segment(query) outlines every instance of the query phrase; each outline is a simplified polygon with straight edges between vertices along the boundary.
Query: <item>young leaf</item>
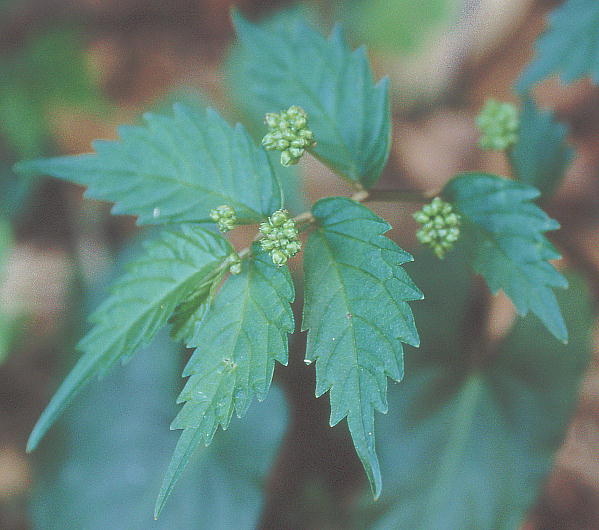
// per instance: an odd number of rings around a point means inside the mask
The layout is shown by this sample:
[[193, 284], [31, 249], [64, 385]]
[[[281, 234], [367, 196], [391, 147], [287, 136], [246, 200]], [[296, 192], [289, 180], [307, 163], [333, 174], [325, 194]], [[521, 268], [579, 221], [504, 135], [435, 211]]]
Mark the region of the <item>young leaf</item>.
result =
[[305, 253], [305, 302], [302, 329], [309, 330], [306, 357], [307, 363], [316, 360], [316, 397], [330, 390], [331, 409], [330, 424], [335, 425], [346, 416], [357, 453], [363, 464], [376, 498], [381, 492], [380, 471], [375, 449], [374, 424], [374, 411], [387, 412], [386, 390], [387, 376], [397, 381], [403, 378], [403, 342], [418, 347], [419, 339], [410, 308], [406, 302], [424, 297], [400, 265], [413, 260], [411, 256], [383, 235], [391, 227], [367, 208], [348, 198], [327, 198], [317, 202], [312, 209], [319, 226], [310, 236]]
[[519, 92], [527, 92], [538, 82], [553, 74], [559, 74], [564, 82], [569, 83], [586, 76], [590, 76], [595, 84], [599, 83], [599, 41], [596, 36], [599, 29], [599, 3], [595, 0], [567, 0], [564, 4], [556, 8], [549, 17], [549, 27], [541, 36], [536, 43], [537, 55], [520, 77], [516, 87]]
[[294, 331], [294, 319], [290, 304], [294, 298], [294, 288], [287, 268], [274, 266], [269, 255], [260, 251], [257, 244], [254, 248], [255, 257], [244, 262], [240, 274], [229, 277], [217, 295], [210, 310], [195, 328], [193, 335], [187, 338], [187, 346], [196, 348], [182, 375], [190, 377], [177, 401], [185, 404], [171, 425], [171, 429], [183, 429], [156, 504], [157, 516], [195, 449], [202, 442], [209, 445], [219, 424], [227, 430], [234, 408], [238, 417], [244, 416], [254, 397], [261, 401], [266, 397], [272, 378], [275, 360], [286, 365], [288, 352], [287, 334]]
[[117, 529], [144, 530], [258, 528], [264, 500], [264, 484], [281, 442], [287, 423], [286, 405], [281, 391], [275, 387], [270, 392], [267, 401], [251, 409], [244, 421], [238, 422], [209, 448], [202, 448], [190, 464], [188, 472], [158, 521], [152, 519], [153, 495], [158, 488], [177, 436], [166, 428], [175, 408], [176, 389], [180, 381], [180, 348], [170, 341], [166, 333], [162, 332], [133, 361], [96, 384], [88, 386], [61, 420], [54, 436], [50, 436], [36, 460], [36, 483], [30, 505], [31, 526], [36, 530], [56, 530], [70, 528], [93, 530]]
[[234, 21], [243, 49], [244, 60], [238, 73], [246, 92], [246, 108], [251, 115], [262, 118], [266, 112], [278, 112], [292, 105], [299, 105], [307, 112], [310, 129], [314, 132], [317, 144], [311, 151], [324, 162], [349, 180], [370, 187], [377, 181], [386, 163], [389, 152], [391, 130], [387, 80], [374, 84], [364, 47], [351, 51], [338, 26], [328, 39], [312, 28], [300, 16], [279, 18], [279, 23], [269, 24], [267, 29], [251, 23], [235, 12]]
[[177, 232], [163, 232], [160, 237], [146, 245], [144, 257], [129, 264], [128, 272], [113, 285], [111, 296], [89, 317], [94, 326], [79, 343], [77, 347], [83, 354], [54, 396], [35, 426], [28, 441], [27, 450], [32, 451], [63, 410], [92, 377], [103, 374], [119, 359], [126, 361], [143, 345], [148, 343], [165, 324], [178, 305], [217, 274], [219, 268], [232, 251], [230, 244], [219, 235], [191, 226], [182, 225]]
[[257, 148], [241, 124], [232, 129], [212, 108], [204, 112], [175, 104], [173, 116], [145, 114], [146, 126], [123, 126], [119, 128], [120, 141], [94, 141], [95, 154], [68, 156], [22, 162], [15, 166], [16, 171], [25, 175], [46, 174], [87, 186], [86, 197], [115, 202], [113, 213], [136, 215], [138, 224], [156, 224], [189, 221], [212, 222], [209, 215], [211, 209], [224, 204], [234, 207], [240, 222], [251, 223], [260, 221], [282, 205], [281, 189], [263, 149]]
[[573, 149], [569, 147], [565, 140], [568, 130], [566, 126], [556, 121], [551, 111], [544, 111], [538, 108], [532, 99], [526, 98], [520, 118], [519, 138], [516, 145], [508, 151], [510, 161], [516, 177], [522, 182], [536, 187], [542, 192], [544, 197], [550, 197], [565, 176], [566, 170], [574, 155]]
[[[460, 320], [468, 306], [470, 290], [460, 262], [448, 275], [447, 267], [455, 257], [450, 257], [442, 264], [427, 265], [425, 259], [417, 261], [420, 265], [414, 276], [427, 293], [427, 300], [414, 309], [423, 339], [419, 352], [407, 351], [406, 364], [410, 377], [389, 391], [390, 414], [380, 419], [378, 429], [378, 447], [387, 488], [381, 499], [352, 517], [359, 528], [385, 529], [389, 528], [507, 530], [521, 527], [523, 517], [533, 504], [553, 464], [553, 459], [564, 438], [568, 421], [576, 403], [577, 391], [589, 359], [592, 316], [587, 290], [581, 281], [573, 279], [571, 288], [559, 296], [572, 336], [571, 344], [564, 345], [552, 339], [539, 322], [530, 316], [519, 320], [496, 354], [484, 364], [474, 368], [470, 362], [472, 352], [463, 346], [463, 339], [468, 323]], [[445, 341], [429, 342], [429, 332], [439, 333], [439, 326], [447, 333]], [[423, 268], [429, 269], [423, 278]]]
[[548, 261], [561, 257], [542, 233], [559, 228], [558, 224], [531, 201], [541, 195], [536, 188], [493, 175], [472, 173], [460, 175], [448, 183], [443, 192], [444, 197], [453, 204], [462, 216], [463, 225], [462, 245], [474, 270], [483, 276], [494, 294], [502, 288], [513, 302], [519, 314], [524, 316], [531, 310], [560, 341], [567, 342], [568, 333], [551, 287], [567, 288], [567, 281]]

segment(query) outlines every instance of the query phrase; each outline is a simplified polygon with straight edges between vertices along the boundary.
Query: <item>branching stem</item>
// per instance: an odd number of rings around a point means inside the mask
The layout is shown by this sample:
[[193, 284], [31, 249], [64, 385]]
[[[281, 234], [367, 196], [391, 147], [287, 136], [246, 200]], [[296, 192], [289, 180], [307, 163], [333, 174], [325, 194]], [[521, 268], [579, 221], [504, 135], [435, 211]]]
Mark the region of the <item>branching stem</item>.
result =
[[[428, 202], [440, 194], [441, 189], [435, 189], [427, 191], [411, 190], [370, 190], [360, 189], [351, 196], [351, 199], [357, 202], [409, 202], [424, 203]], [[315, 219], [311, 211], [306, 211], [297, 215], [293, 219], [300, 232], [304, 231], [315, 223]], [[238, 255], [240, 259], [244, 259], [250, 256], [251, 245], [239, 251]], [[258, 241], [263, 237], [259, 231], [252, 241]]]

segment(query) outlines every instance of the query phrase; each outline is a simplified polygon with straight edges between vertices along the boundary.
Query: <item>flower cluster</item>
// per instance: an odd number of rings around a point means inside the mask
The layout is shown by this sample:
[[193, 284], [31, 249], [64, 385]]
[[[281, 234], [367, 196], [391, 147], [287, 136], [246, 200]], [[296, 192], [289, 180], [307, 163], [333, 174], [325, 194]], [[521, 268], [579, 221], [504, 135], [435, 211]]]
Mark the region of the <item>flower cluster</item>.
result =
[[518, 133], [520, 124], [518, 110], [515, 105], [508, 103], [503, 103], [490, 98], [477, 117], [476, 120], [477, 125], [483, 134], [479, 140], [479, 144], [483, 149], [492, 150], [504, 151], [513, 145], [518, 142]]
[[459, 215], [453, 212], [452, 205], [437, 197], [430, 203], [426, 205], [419, 211], [413, 215], [416, 221], [423, 226], [416, 234], [419, 241], [432, 249], [439, 259], [443, 259], [446, 252], [450, 250], [458, 239], [460, 234], [460, 225], [461, 219]]
[[210, 211], [210, 216], [212, 220], [216, 223], [220, 231], [224, 233], [229, 231], [235, 228], [237, 219], [235, 211], [231, 206], [226, 205], [222, 205], [216, 208], [215, 208]]
[[307, 126], [307, 114], [303, 109], [297, 106], [291, 106], [290, 108], [279, 113], [268, 113], [265, 117], [265, 123], [269, 127], [269, 131], [264, 137], [261, 144], [268, 150], [277, 150], [282, 151], [281, 156], [281, 164], [286, 167], [290, 165], [296, 164], [304, 153], [305, 149], [315, 145], [314, 136], [312, 132]]
[[296, 254], [301, 249], [301, 242], [299, 238], [299, 234], [294, 221], [290, 219], [287, 210], [276, 210], [269, 218], [267, 222], [260, 223], [260, 231], [264, 236], [261, 240], [261, 246], [263, 250], [270, 252], [271, 257], [275, 265], [280, 266], [286, 263], [288, 259]]

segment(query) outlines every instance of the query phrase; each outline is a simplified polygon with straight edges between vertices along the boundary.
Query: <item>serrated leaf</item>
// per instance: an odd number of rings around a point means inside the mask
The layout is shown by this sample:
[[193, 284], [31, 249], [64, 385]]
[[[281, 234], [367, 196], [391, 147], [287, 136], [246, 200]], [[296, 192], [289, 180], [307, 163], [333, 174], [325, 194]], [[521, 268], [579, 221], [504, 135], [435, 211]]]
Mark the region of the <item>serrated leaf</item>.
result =
[[286, 365], [288, 352], [287, 334], [294, 331], [294, 319], [290, 304], [294, 298], [294, 288], [287, 268], [274, 266], [269, 255], [259, 251], [259, 246], [253, 246], [254, 257], [243, 262], [241, 274], [230, 276], [216, 296], [212, 306], [196, 327], [193, 336], [187, 338], [187, 346], [196, 348], [183, 373], [188, 380], [178, 399], [184, 405], [171, 425], [171, 429], [183, 429], [156, 504], [156, 515], [160, 512], [195, 448], [202, 442], [208, 446], [220, 424], [226, 430], [234, 410], [239, 418], [245, 415], [254, 397], [261, 401], [265, 398], [271, 383], [275, 360]]
[[560, 225], [531, 201], [541, 194], [536, 188], [489, 174], [472, 173], [460, 175], [449, 182], [443, 192], [444, 197], [456, 207], [463, 219], [461, 246], [465, 251], [473, 269], [484, 277], [492, 292], [497, 293], [501, 288], [512, 301], [520, 315], [525, 315], [530, 311], [538, 317], [555, 337], [564, 342], [568, 341], [568, 333], [552, 288], [567, 288], [567, 280], [548, 262], [561, 257], [544, 235], [546, 231], [558, 229]]
[[86, 389], [61, 420], [55, 436], [51, 436], [36, 460], [36, 482], [29, 508], [33, 528], [37, 530], [62, 530], [68, 528], [91, 530], [121, 529], [142, 530], [253, 528], [258, 527], [264, 502], [264, 484], [281, 442], [287, 423], [286, 405], [281, 391], [275, 386], [264, 403], [252, 408], [245, 419], [235, 424], [209, 448], [202, 448], [193, 458], [186, 475], [158, 521], [152, 518], [153, 500], [176, 439], [175, 433], [168, 430], [169, 419], [175, 411], [174, 402], [180, 379], [180, 348], [170, 341], [166, 333], [160, 332], [154, 341], [126, 366]]
[[391, 129], [387, 79], [374, 85], [364, 46], [352, 52], [338, 26], [327, 39], [309, 25], [301, 16], [282, 17], [264, 27], [251, 23], [235, 12], [234, 21], [243, 49], [243, 60], [239, 75], [246, 93], [246, 109], [255, 119], [262, 118], [266, 112], [277, 112], [292, 105], [300, 105], [308, 114], [310, 128], [314, 133], [318, 144], [310, 150], [320, 159], [350, 181], [361, 183], [365, 187], [370, 187], [377, 181], [386, 163], [389, 154]]
[[138, 216], [137, 224], [158, 224], [189, 221], [212, 222], [209, 216], [210, 209], [226, 204], [235, 208], [240, 223], [257, 223], [282, 205], [281, 189], [263, 149], [256, 147], [242, 125], [231, 127], [211, 108], [205, 112], [175, 104], [173, 115], [165, 116], [148, 113], [144, 115], [146, 126], [120, 126], [119, 131], [120, 141], [97, 141], [92, 145], [97, 153], [74, 156], [68, 156], [22, 162], [15, 166], [16, 171], [25, 175], [46, 174], [87, 186], [86, 197], [115, 202], [112, 213]]
[[552, 112], [539, 109], [531, 98], [527, 98], [524, 103], [520, 118], [519, 138], [517, 144], [508, 151], [509, 159], [516, 177], [522, 182], [534, 186], [540, 190], [545, 198], [551, 196], [565, 176], [566, 170], [574, 155], [574, 151], [566, 142], [568, 128], [563, 124], [556, 121]]
[[202, 290], [202, 284], [214, 277], [219, 267], [232, 251], [230, 244], [220, 236], [194, 226], [182, 225], [177, 232], [163, 232], [157, 239], [146, 244], [144, 256], [129, 265], [128, 272], [113, 285], [111, 295], [92, 315], [89, 320], [95, 325], [76, 347], [83, 354], [56, 393], [36, 424], [29, 438], [27, 450], [32, 451], [46, 432], [83, 386], [94, 376], [102, 375], [118, 360], [126, 361], [143, 345], [148, 343], [165, 324], [180, 303], [187, 299], [196, 289]]
[[594, 0], [567, 0], [564, 4], [556, 8], [549, 16], [549, 27], [539, 38], [536, 44], [537, 53], [535, 57], [521, 76], [517, 84], [517, 90], [521, 92], [527, 92], [537, 83], [553, 74], [559, 74], [564, 82], [569, 83], [586, 76], [590, 76], [594, 83], [599, 83], [599, 40], [597, 36], [599, 32], [599, 3]]
[[312, 210], [319, 227], [310, 235], [305, 252], [305, 300], [302, 329], [309, 330], [306, 357], [307, 362], [316, 361], [316, 397], [330, 391], [331, 408], [330, 425], [334, 425], [346, 417], [356, 450], [369, 478], [375, 498], [381, 493], [381, 476], [375, 449], [374, 411], [387, 412], [387, 376], [399, 382], [403, 376], [403, 342], [418, 347], [419, 339], [408, 301], [423, 299], [423, 295], [401, 266], [413, 258], [383, 235], [391, 227], [367, 208], [350, 199], [337, 197], [317, 201]]
[[[574, 409], [578, 388], [589, 359], [592, 316], [587, 291], [581, 280], [573, 279], [571, 289], [559, 294], [573, 342], [565, 346], [554, 340], [535, 318], [519, 319], [497, 353], [489, 357], [478, 351], [474, 353], [488, 362], [471, 365], [472, 351], [464, 346], [464, 332], [470, 323], [463, 320], [471, 298], [470, 284], [461, 263], [454, 262], [454, 255], [441, 264], [427, 264], [426, 259], [417, 259], [420, 266], [413, 276], [427, 292], [427, 299], [414, 310], [423, 338], [420, 351], [407, 351], [406, 366], [410, 377], [389, 391], [390, 413], [379, 422], [378, 445], [386, 488], [382, 498], [352, 515], [355, 527], [377, 530], [396, 528], [452, 530], [458, 528], [474, 528], [482, 530], [510, 530], [520, 527], [524, 516], [534, 503], [553, 464], [553, 458], [564, 438], [568, 420]], [[439, 334], [441, 327], [446, 335], [446, 341], [428, 341], [429, 333]]]

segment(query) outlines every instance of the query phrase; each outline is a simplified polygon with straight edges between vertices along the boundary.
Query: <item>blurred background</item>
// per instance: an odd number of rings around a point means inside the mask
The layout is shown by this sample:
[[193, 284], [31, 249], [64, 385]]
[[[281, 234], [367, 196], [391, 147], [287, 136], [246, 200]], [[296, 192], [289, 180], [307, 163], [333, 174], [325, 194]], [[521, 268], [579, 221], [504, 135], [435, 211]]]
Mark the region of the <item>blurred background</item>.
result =
[[[0, 0], [0, 479], [0, 529], [42, 528], [197, 528], [206, 511], [193, 511], [203, 493], [190, 481], [159, 523], [134, 518], [148, 515], [174, 440], [166, 430], [174, 409], [174, 396], [181, 384], [179, 364], [163, 360], [166, 352], [183, 359], [165, 337], [146, 354], [152, 363], [133, 364], [84, 394], [36, 455], [25, 455], [24, 447], [31, 428], [74, 357], [74, 345], [85, 329], [84, 314], [102, 298], [103, 288], [138, 239], [134, 219], [109, 216], [110, 205], [83, 200], [81, 188], [50, 179], [20, 180], [10, 171], [13, 163], [23, 158], [88, 152], [93, 138], [115, 139], [118, 124], [138, 122], [143, 111], [165, 109], [176, 100], [199, 106], [212, 105], [230, 120], [243, 119], [234, 82], [235, 60], [229, 0]], [[366, 43], [376, 76], [390, 75], [394, 134], [390, 161], [379, 187], [436, 189], [459, 171], [477, 169], [505, 175], [510, 171], [502, 155], [478, 149], [474, 119], [487, 97], [517, 102], [511, 87], [533, 54], [533, 44], [545, 25], [545, 15], [560, 2], [544, 0], [361, 0], [330, 2], [322, 0], [305, 3], [312, 18], [325, 30], [337, 19], [344, 22], [353, 45]], [[302, 362], [303, 337], [293, 341], [290, 369], [277, 371], [276, 380], [284, 392], [273, 392], [275, 414], [258, 409], [254, 422], [270, 434], [263, 440], [258, 432], [232, 433], [212, 460], [226, 462], [226, 455], [244, 453], [234, 438], [255, 436], [265, 456], [230, 492], [243, 489], [231, 527], [224, 523], [211, 528], [344, 528], [337, 517], [339, 505], [349, 504], [363, 484], [362, 472], [343, 429], [327, 429], [328, 399], [313, 399], [314, 377]], [[564, 227], [550, 236], [565, 256], [560, 266], [574, 266], [588, 281], [596, 304], [599, 290], [599, 88], [584, 80], [566, 87], [551, 78], [534, 92], [539, 105], [551, 108], [570, 129], [569, 141], [577, 153], [566, 178], [547, 209]], [[529, 529], [599, 529], [599, 349], [595, 345], [593, 359], [581, 389], [579, 405], [548, 482], [523, 527]], [[299, 166], [306, 202], [329, 194], [347, 194], [350, 189], [308, 156]], [[417, 249], [411, 211], [380, 203], [375, 210], [397, 228], [389, 234], [410, 252]], [[494, 299], [488, 332], [500, 338], [514, 319], [510, 303], [500, 296]], [[235, 5], [256, 19], [290, 3], [281, 1], [239, 0]], [[111, 520], [94, 521], [89, 512], [102, 511], [98, 497], [118, 507]], [[208, 471], [198, 461], [201, 476], [213, 473], [218, 486], [219, 469]]]

